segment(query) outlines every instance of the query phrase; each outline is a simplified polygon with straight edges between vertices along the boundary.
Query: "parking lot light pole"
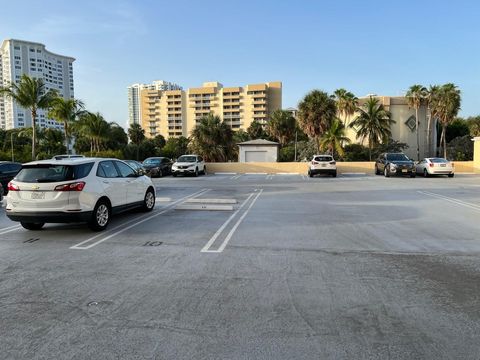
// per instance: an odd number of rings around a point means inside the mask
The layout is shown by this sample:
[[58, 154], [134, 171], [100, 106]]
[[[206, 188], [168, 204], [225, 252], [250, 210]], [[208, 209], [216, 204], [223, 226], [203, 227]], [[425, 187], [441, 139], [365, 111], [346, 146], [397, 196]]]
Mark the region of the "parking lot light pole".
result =
[[13, 138], [13, 134], [15, 133], [11, 132], [11, 154], [12, 162], [14, 162], [14, 153]]

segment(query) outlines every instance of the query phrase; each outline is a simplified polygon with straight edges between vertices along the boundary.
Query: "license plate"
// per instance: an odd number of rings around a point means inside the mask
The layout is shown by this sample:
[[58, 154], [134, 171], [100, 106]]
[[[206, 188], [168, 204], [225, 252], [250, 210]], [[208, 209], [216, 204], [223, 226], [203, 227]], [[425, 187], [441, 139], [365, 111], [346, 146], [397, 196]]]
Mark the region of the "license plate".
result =
[[31, 195], [31, 199], [45, 199], [45, 192], [32, 192]]
[[321, 167], [326, 167], [326, 164], [321, 164]]
[[402, 169], [402, 173], [406, 173], [409, 171], [406, 169]]
[[442, 167], [446, 167], [446, 164], [441, 164], [440, 166]]

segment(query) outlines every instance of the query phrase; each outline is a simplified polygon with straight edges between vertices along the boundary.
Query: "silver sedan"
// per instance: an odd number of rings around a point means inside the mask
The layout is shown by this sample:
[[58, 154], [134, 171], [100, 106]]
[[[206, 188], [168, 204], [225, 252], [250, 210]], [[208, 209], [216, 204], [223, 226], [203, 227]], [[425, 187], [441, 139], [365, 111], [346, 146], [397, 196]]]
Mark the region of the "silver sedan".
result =
[[416, 164], [416, 173], [425, 176], [423, 177], [428, 177], [434, 175], [448, 175], [448, 177], [454, 177], [454, 163], [443, 158], [425, 158]]

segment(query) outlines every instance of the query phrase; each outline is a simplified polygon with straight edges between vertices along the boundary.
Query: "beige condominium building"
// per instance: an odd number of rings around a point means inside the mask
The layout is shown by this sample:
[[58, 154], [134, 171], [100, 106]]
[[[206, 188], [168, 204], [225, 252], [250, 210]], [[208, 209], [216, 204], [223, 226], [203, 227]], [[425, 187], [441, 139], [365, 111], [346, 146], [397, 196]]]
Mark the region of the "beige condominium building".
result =
[[146, 89], [141, 91], [141, 123], [147, 137], [154, 137], [162, 134], [165, 138], [183, 136], [189, 136], [202, 117], [211, 114], [218, 116], [235, 130], [242, 129], [246, 130], [254, 120], [266, 125], [272, 112], [282, 107], [282, 82], [273, 82], [248, 85], [244, 87], [225, 87], [217, 82], [207, 82], [198, 88], [190, 88], [186, 91], [180, 90], [173, 90], [167, 91]]

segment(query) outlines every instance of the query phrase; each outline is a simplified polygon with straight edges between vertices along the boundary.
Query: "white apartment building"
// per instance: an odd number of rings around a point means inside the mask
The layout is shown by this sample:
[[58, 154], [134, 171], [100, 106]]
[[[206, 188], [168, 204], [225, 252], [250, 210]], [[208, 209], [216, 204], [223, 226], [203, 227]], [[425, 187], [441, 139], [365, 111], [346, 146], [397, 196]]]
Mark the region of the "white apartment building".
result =
[[182, 87], [177, 84], [161, 80], [157, 80], [152, 82], [152, 84], [133, 84], [127, 87], [128, 91], [128, 98], [129, 120], [129, 125], [134, 124], [141, 124], [141, 98], [140, 98], [142, 90], [159, 90], [163, 91], [176, 90], [182, 90]]
[[[0, 85], [5, 86], [11, 83], [18, 83], [22, 75], [26, 74], [32, 77], [43, 79], [46, 86], [46, 90], [53, 89], [57, 90], [62, 97], [67, 98], [74, 98], [73, 66], [74, 58], [56, 54], [46, 50], [45, 45], [38, 43], [12, 39], [4, 40], [0, 48]], [[0, 128], [7, 129], [26, 127], [31, 127], [32, 123], [31, 115], [28, 109], [21, 108], [12, 100], [4, 96], [0, 96]], [[62, 128], [62, 125], [52, 119], [47, 118], [46, 111], [40, 110], [38, 112], [37, 124], [41, 127], [49, 127]]]

